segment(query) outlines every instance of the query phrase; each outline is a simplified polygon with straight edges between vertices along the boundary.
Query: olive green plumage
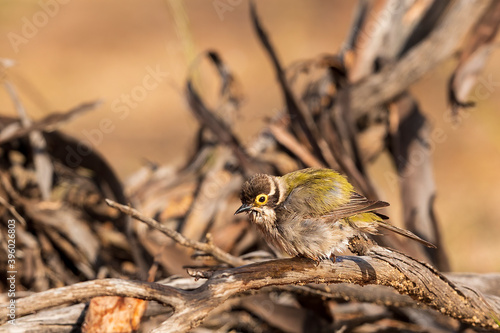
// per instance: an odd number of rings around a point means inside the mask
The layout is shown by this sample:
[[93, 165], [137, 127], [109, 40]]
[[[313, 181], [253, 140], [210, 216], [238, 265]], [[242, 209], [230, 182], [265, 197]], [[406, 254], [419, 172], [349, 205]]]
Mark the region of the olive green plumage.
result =
[[330, 169], [305, 169], [287, 174], [280, 178], [284, 181], [287, 187], [286, 197], [293, 193], [295, 199], [294, 203], [303, 205], [302, 208], [307, 209], [309, 214], [318, 215], [322, 215], [332, 211], [337, 208], [348, 203], [350, 195], [353, 191], [353, 187], [344, 177]]
[[379, 227], [395, 232], [418, 241], [430, 247], [435, 246], [410, 232], [391, 225], [384, 221], [385, 216], [372, 212], [390, 204], [380, 201], [371, 201], [354, 191], [353, 187], [344, 176], [330, 169], [314, 169], [310, 168], [293, 172], [280, 177], [261, 174], [254, 175], [242, 185], [241, 196], [242, 205], [235, 214], [245, 212], [249, 214], [250, 220], [256, 224], [271, 245], [293, 256], [304, 256], [316, 260], [333, 257], [333, 252], [345, 250], [350, 239], [357, 236], [361, 239], [367, 240], [366, 233], [376, 234]]

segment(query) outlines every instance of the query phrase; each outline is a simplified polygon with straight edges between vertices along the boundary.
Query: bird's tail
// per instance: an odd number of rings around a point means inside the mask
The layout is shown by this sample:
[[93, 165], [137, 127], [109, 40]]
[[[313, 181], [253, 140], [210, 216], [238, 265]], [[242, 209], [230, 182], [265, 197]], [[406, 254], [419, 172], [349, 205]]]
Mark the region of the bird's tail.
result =
[[430, 248], [437, 248], [435, 245], [419, 237], [413, 233], [409, 231], [392, 225], [386, 222], [380, 221], [377, 226], [396, 233], [401, 235], [412, 239], [421, 243], [426, 246]]

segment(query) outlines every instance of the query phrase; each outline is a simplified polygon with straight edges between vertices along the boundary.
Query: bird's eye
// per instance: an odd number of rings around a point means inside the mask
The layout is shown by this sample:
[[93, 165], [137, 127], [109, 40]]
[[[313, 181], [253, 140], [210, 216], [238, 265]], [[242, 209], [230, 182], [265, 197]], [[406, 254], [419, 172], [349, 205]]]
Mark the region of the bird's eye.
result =
[[264, 194], [259, 194], [255, 199], [255, 203], [259, 205], [265, 205], [263, 204], [267, 203], [268, 199], [268, 195]]

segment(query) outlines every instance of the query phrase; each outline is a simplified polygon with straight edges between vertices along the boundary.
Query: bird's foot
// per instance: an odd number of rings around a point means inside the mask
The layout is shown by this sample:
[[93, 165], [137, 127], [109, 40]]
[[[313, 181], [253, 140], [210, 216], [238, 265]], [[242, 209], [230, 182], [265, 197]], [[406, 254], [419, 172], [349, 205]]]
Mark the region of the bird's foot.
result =
[[331, 259], [332, 263], [335, 263], [336, 261], [336, 256], [333, 254], [330, 255], [330, 261]]

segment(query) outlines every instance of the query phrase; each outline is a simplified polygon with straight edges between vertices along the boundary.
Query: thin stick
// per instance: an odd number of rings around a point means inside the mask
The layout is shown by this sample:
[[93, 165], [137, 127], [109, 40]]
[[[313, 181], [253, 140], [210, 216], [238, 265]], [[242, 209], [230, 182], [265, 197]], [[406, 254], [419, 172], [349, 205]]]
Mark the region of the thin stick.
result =
[[207, 243], [200, 242], [186, 238], [181, 234], [161, 224], [157, 221], [149, 217], [145, 216], [138, 211], [128, 206], [122, 205], [106, 198], [106, 203], [111, 207], [118, 209], [119, 211], [147, 224], [151, 227], [156, 229], [168, 236], [180, 245], [210, 254], [216, 259], [220, 261], [228, 264], [234, 267], [250, 264], [252, 261], [243, 260], [224, 251], [215, 245], [210, 241], [210, 237], [207, 237], [208, 241]]
[[63, 124], [85, 113], [98, 107], [102, 102], [98, 100], [81, 104], [65, 112], [58, 112], [52, 113], [38, 121], [29, 123], [27, 126], [18, 128], [13, 131], [5, 129], [0, 132], [0, 144], [22, 137], [34, 131], [52, 131]]

